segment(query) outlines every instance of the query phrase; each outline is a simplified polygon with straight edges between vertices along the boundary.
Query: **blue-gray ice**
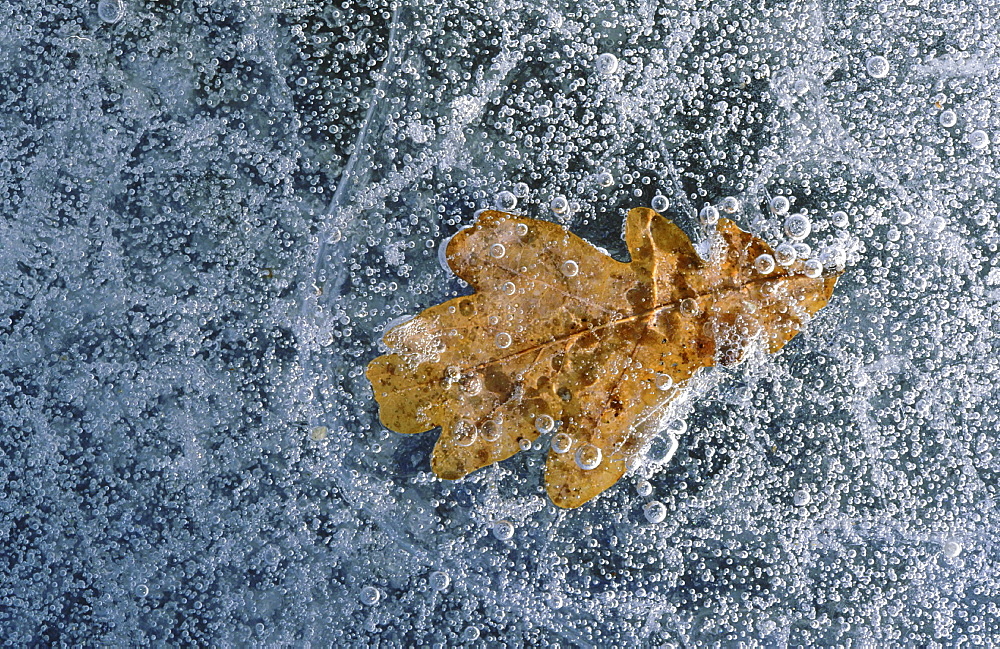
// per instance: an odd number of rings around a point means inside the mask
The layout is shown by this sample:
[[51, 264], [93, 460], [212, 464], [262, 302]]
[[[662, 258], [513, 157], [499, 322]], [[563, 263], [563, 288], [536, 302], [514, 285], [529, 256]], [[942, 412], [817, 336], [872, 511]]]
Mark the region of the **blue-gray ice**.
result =
[[[1000, 125], [1000, 4], [983, 0], [594, 1], [456, 0], [0, 0], [0, 644], [7, 646], [736, 646], [986, 646], [1000, 642], [1000, 452], [998, 448]], [[439, 244], [487, 206], [560, 222], [622, 259], [622, 214], [635, 205], [654, 205], [698, 239], [719, 212], [774, 244], [777, 264], [796, 259], [847, 269], [829, 306], [781, 353], [701, 375], [690, 400], [629, 478], [580, 511], [558, 512], [544, 497], [540, 475], [548, 443], [454, 484], [435, 479], [427, 463], [435, 433], [404, 437], [382, 429], [364, 372], [387, 323], [468, 290], [438, 264]]]

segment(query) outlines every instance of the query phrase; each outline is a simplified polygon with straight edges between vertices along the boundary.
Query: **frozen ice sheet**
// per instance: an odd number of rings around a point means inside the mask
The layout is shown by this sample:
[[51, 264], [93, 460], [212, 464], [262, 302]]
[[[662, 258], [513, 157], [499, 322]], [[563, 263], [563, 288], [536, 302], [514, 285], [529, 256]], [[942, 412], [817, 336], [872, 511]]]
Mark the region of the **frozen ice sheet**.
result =
[[[998, 311], [997, 82], [998, 10], [992, 3], [694, 2], [665, 3], [381, 2], [150, 0], [0, 0], [0, 635], [9, 645], [428, 646], [534, 644], [582, 646], [817, 645], [988, 645], [998, 637]], [[632, 477], [579, 511], [557, 512], [541, 494], [542, 448], [453, 483], [434, 479], [426, 462], [435, 434], [404, 437], [382, 429], [363, 372], [387, 323], [468, 290], [437, 264], [439, 243], [490, 206], [563, 223], [621, 260], [624, 210], [655, 203], [695, 238], [704, 237], [714, 208], [791, 255], [848, 268], [829, 307], [781, 353], [703, 376], [689, 405]]]

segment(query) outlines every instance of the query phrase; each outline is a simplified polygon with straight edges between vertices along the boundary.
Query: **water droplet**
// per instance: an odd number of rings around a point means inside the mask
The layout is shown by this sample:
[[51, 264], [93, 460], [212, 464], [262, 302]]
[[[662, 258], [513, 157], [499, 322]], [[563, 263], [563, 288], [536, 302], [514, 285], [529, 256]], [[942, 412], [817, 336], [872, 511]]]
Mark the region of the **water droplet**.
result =
[[838, 210], [831, 214], [831, 218], [832, 224], [836, 227], [840, 228], [844, 228], [848, 227], [850, 223], [848, 215], [846, 212]]
[[566, 260], [561, 266], [561, 270], [564, 275], [568, 277], [573, 277], [577, 275], [579, 270], [578, 264], [572, 260]]
[[534, 423], [535, 429], [541, 434], [545, 434], [550, 432], [554, 429], [555, 423], [553, 418], [546, 414], [535, 416]]
[[532, 441], [527, 438], [521, 438], [518, 442], [519, 448], [523, 451], [527, 451], [531, 449], [532, 445]]
[[437, 255], [439, 266], [448, 273], [453, 272], [447, 260], [447, 249], [450, 242], [453, 239], [454, 235], [443, 238], [438, 248]]
[[775, 258], [769, 254], [765, 253], [758, 256], [754, 261], [754, 268], [761, 274], [769, 274], [775, 270]]
[[532, 114], [536, 119], [544, 119], [550, 117], [552, 113], [552, 105], [545, 103], [537, 106], [533, 109]]
[[516, 285], [512, 282], [509, 281], [504, 283], [501, 287], [502, 292], [509, 296], [513, 296], [516, 291]]
[[428, 576], [428, 581], [431, 587], [435, 590], [441, 592], [447, 589], [450, 584], [450, 577], [446, 572], [440, 571], [434, 571]]
[[700, 223], [705, 227], [710, 227], [716, 224], [719, 218], [719, 213], [718, 209], [710, 205], [702, 208], [699, 214]]
[[605, 75], [611, 75], [618, 71], [619, 65], [618, 59], [614, 54], [605, 52], [598, 56], [595, 61], [594, 67], [598, 74]]
[[779, 195], [772, 198], [770, 202], [770, 208], [773, 213], [780, 216], [786, 214], [790, 208], [790, 201], [784, 196]]
[[647, 480], [640, 480], [636, 485], [636, 491], [639, 496], [643, 497], [647, 497], [652, 494], [653, 490], [652, 484]]
[[607, 188], [614, 184], [614, 177], [610, 172], [604, 171], [598, 174], [596, 178], [597, 184], [601, 187]]
[[811, 222], [807, 215], [801, 213], [792, 215], [786, 218], [784, 224], [784, 229], [786, 236], [793, 239], [800, 240], [805, 238], [811, 233]]
[[497, 334], [495, 338], [495, 342], [496, 346], [500, 349], [506, 349], [510, 347], [512, 343], [511, 335], [505, 332], [502, 332]]
[[573, 445], [573, 441], [570, 435], [564, 432], [560, 432], [553, 436], [550, 443], [550, 447], [552, 451], [558, 454], [563, 454], [569, 451]]
[[990, 141], [988, 134], [982, 130], [975, 130], [968, 135], [968, 141], [970, 146], [974, 149], [978, 150], [986, 148], [989, 145]]
[[666, 432], [672, 435], [677, 436], [683, 435], [687, 430], [687, 424], [685, 420], [681, 419], [675, 419], [668, 424], [665, 429]]
[[803, 242], [796, 242], [792, 244], [792, 245], [799, 259], [804, 259], [808, 258], [811, 254], [811, 247], [807, 244]]
[[664, 464], [670, 461], [676, 452], [679, 446], [677, 434], [667, 430], [652, 440], [646, 450], [646, 455], [650, 461], [660, 464]]
[[587, 471], [595, 469], [601, 464], [603, 454], [600, 448], [588, 443], [580, 447], [575, 454], [575, 460], [578, 467], [583, 470]]
[[[825, 246], [820, 250], [819, 259], [824, 268], [831, 267], [842, 268], [846, 265], [847, 259], [847, 254], [845, 250], [838, 246]], [[888, 238], [891, 233], [887, 233]], [[895, 229], [893, 226], [890, 231]]]
[[951, 558], [955, 558], [962, 552], [963, 548], [961, 544], [953, 540], [943, 543], [942, 550], [946, 557]]
[[500, 438], [502, 431], [502, 426], [500, 421], [496, 420], [489, 420], [484, 422], [480, 431], [483, 439], [488, 442], [495, 442]]
[[507, 520], [497, 520], [492, 525], [492, 533], [496, 539], [503, 541], [510, 540], [514, 534], [514, 527], [513, 523]]
[[889, 74], [890, 68], [890, 62], [884, 57], [879, 55], [875, 55], [868, 58], [866, 62], [866, 70], [871, 77], [878, 79], [884, 78]]
[[700, 312], [696, 299], [690, 298], [686, 298], [680, 301], [680, 310], [683, 315], [690, 316], [697, 316]]
[[957, 114], [952, 110], [948, 109], [943, 111], [939, 116], [939, 124], [943, 127], [950, 128], [956, 125], [957, 121]]
[[721, 203], [721, 209], [728, 214], [733, 214], [737, 212], [739, 208], [739, 202], [737, 198], [731, 196], [723, 199]]
[[144, 584], [140, 584], [136, 590], [137, 594], [141, 597], [145, 597], [149, 594], [149, 590], [148, 586]]
[[[470, 299], [464, 299], [459, 302], [458, 310], [461, 315], [465, 317], [472, 317], [477, 311], [475, 303]], [[455, 307], [450, 307], [452, 313], [454, 308]]]
[[524, 237], [528, 234], [529, 230], [527, 225], [523, 223], [518, 223], [515, 228], [515, 232], [516, 232], [518, 236]]
[[506, 249], [504, 245], [499, 243], [496, 243], [491, 245], [489, 250], [490, 256], [496, 259], [500, 259], [504, 257], [506, 253]]
[[812, 502], [812, 498], [809, 492], [803, 489], [799, 489], [793, 493], [793, 502], [795, 506], [800, 507], [807, 506]]
[[823, 268], [821, 262], [816, 259], [809, 259], [804, 262], [803, 269], [805, 275], [810, 278], [817, 278], [821, 276]]
[[673, 386], [673, 381], [672, 377], [668, 374], [662, 373], [658, 373], [655, 378], [655, 384], [657, 388], [662, 391], [670, 390]]
[[467, 447], [472, 445], [475, 441], [477, 437], [477, 429], [474, 423], [466, 419], [461, 419], [455, 425], [452, 432], [453, 441], [457, 446]]
[[774, 259], [776, 263], [782, 266], [789, 266], [794, 262], [797, 256], [795, 249], [791, 244], [783, 243], [776, 247], [774, 251]]
[[125, 13], [125, 4], [123, 0], [100, 0], [97, 6], [98, 17], [103, 21], [110, 24], [116, 23], [124, 17]]
[[643, 508], [643, 513], [647, 521], [652, 524], [657, 524], [661, 523], [666, 519], [667, 509], [663, 502], [654, 500], [647, 503]]
[[380, 591], [374, 587], [369, 585], [363, 587], [360, 592], [360, 599], [361, 603], [368, 606], [372, 606], [378, 603], [381, 597]]
[[469, 395], [474, 396], [482, 392], [483, 384], [482, 378], [477, 374], [471, 373], [462, 377], [459, 382], [459, 385], [463, 392]]
[[495, 202], [496, 209], [501, 211], [508, 212], [516, 207], [518, 200], [516, 196], [511, 191], [502, 191], [497, 194]]
[[550, 201], [550, 209], [557, 214], [563, 214], [567, 212], [569, 208], [568, 200], [563, 196], [557, 196]]
[[469, 626], [463, 631], [462, 636], [462, 641], [467, 643], [469, 642], [473, 642], [480, 638], [480, 631], [478, 627], [474, 626]]
[[667, 211], [669, 207], [669, 199], [663, 195], [657, 195], [652, 198], [650, 205], [653, 210], [661, 214]]

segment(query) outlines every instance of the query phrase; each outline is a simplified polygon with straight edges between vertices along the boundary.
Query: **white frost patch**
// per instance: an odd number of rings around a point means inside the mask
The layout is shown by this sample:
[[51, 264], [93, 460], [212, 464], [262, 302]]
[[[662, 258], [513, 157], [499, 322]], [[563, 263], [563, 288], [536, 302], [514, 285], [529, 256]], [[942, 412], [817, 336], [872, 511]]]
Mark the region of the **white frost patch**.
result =
[[445, 349], [441, 332], [433, 330], [423, 319], [415, 318], [398, 325], [387, 333], [385, 337], [385, 343], [402, 356], [411, 368], [416, 367], [425, 362], [436, 362], [440, 360], [440, 353]]
[[423, 144], [431, 140], [434, 135], [434, 130], [432, 126], [415, 121], [412, 121], [406, 126], [404, 131], [405, 135], [415, 143], [419, 144]]
[[405, 255], [403, 251], [406, 246], [406, 242], [401, 240], [386, 245], [384, 249], [384, 257], [387, 263], [391, 266], [397, 267], [402, 265], [405, 261]]
[[924, 64], [913, 65], [912, 70], [916, 76], [931, 76], [937, 78], [942, 78], [964, 76], [981, 76], [994, 73], [1000, 63], [996, 57], [987, 57], [947, 55], [932, 59]]

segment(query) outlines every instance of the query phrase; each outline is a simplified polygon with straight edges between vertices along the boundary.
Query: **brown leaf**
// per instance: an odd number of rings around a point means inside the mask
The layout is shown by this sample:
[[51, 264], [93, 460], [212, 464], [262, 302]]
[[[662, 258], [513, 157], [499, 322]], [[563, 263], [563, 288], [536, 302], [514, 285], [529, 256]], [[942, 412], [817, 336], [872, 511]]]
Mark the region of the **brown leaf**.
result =
[[549, 498], [559, 507], [576, 508], [617, 483], [661, 424], [659, 415], [699, 367], [737, 364], [757, 339], [775, 353], [802, 328], [802, 324], [829, 301], [837, 276], [809, 278], [800, 263], [762, 273], [754, 265], [759, 255], [774, 253], [768, 245], [724, 218], [718, 221], [708, 262], [700, 258], [682, 229], [648, 208], [634, 208], [627, 215], [625, 237], [632, 261], [621, 264], [557, 224], [485, 210], [473, 227], [458, 231], [446, 248], [449, 266], [476, 291], [431, 308], [388, 331], [384, 340], [393, 353], [375, 358], [367, 369], [384, 426], [401, 433], [421, 433], [440, 425], [442, 430], [430, 462], [437, 476], [452, 480], [513, 455], [541, 434], [552, 432], [545, 479]]

